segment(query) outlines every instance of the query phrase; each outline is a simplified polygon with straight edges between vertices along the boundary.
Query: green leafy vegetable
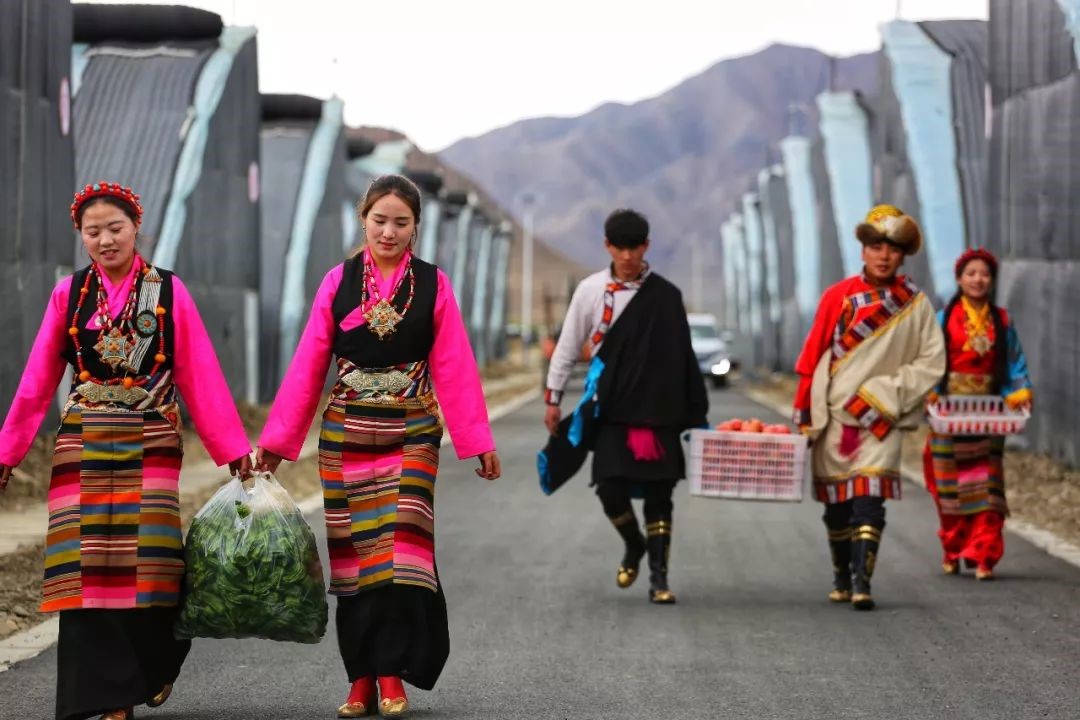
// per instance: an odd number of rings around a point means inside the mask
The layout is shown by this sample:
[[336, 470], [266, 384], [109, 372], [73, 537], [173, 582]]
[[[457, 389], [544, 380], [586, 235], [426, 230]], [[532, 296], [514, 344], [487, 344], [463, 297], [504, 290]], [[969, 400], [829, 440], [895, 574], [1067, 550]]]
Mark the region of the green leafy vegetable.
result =
[[186, 545], [185, 595], [181, 612], [174, 629], [177, 637], [243, 638], [248, 637], [316, 644], [325, 633], [328, 613], [322, 569], [314, 534], [285, 490], [269, 474], [257, 477], [249, 492], [237, 478], [224, 485], [203, 507], [192, 522]]

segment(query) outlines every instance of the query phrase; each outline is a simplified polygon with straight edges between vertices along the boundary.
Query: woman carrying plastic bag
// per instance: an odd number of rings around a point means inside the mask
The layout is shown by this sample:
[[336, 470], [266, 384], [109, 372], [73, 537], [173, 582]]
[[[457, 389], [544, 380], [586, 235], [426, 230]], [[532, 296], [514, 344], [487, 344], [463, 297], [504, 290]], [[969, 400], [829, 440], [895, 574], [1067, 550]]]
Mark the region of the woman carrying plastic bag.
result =
[[316, 644], [325, 633], [328, 615], [323, 573], [314, 535], [295, 503], [270, 472], [255, 474], [250, 490], [236, 477], [219, 489], [194, 518], [187, 537], [185, 589], [182, 611], [174, 629], [178, 638], [255, 638]]

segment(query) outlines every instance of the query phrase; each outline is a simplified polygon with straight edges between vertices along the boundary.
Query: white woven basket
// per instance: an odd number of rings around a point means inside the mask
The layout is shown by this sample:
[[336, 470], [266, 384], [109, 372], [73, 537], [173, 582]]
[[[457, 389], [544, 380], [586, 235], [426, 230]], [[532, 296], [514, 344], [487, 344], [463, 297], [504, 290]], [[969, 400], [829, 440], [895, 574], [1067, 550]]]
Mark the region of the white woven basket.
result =
[[945, 435], [964, 436], [990, 435], [997, 436], [1013, 435], [1022, 433], [1030, 416], [1030, 410], [1009, 408], [1003, 397], [990, 395], [949, 395], [941, 397], [927, 408], [929, 423], [934, 432]]

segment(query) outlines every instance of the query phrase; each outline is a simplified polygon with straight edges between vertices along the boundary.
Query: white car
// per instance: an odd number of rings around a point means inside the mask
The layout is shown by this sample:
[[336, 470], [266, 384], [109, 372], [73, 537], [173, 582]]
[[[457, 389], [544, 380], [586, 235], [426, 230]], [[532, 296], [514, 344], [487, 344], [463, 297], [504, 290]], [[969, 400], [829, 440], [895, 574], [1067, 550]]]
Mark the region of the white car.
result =
[[715, 315], [704, 313], [688, 313], [687, 317], [691, 333], [692, 346], [699, 367], [703, 375], [711, 381], [714, 387], [725, 387], [730, 373], [734, 368], [727, 344], [720, 333]]

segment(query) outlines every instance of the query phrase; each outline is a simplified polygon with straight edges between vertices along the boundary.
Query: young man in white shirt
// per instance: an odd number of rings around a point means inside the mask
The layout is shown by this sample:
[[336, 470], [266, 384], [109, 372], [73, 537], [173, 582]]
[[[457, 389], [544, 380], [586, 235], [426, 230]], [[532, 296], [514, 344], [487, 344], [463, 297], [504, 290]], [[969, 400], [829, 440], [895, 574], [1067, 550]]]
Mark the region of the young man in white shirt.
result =
[[[613, 260], [609, 267], [584, 279], [575, 290], [551, 362], [547, 380], [545, 425], [554, 436], [567, 430], [559, 406], [573, 366], [586, 346], [595, 382], [587, 390], [596, 400], [595, 426], [589, 434], [593, 454], [593, 481], [605, 512], [625, 542], [625, 554], [616, 576], [618, 587], [627, 588], [636, 580], [641, 559], [648, 552], [650, 575], [650, 601], [669, 605], [677, 599], [668, 587], [667, 572], [671, 540], [674, 484], [685, 475], [685, 462], [679, 437], [684, 429], [705, 425], [709, 399], [691, 345], [689, 328], [680, 290], [650, 269], [644, 258], [649, 246], [649, 224], [641, 214], [627, 208], [614, 211], [606, 220], [604, 245]], [[643, 497], [646, 535], [641, 534], [630, 498]]]

